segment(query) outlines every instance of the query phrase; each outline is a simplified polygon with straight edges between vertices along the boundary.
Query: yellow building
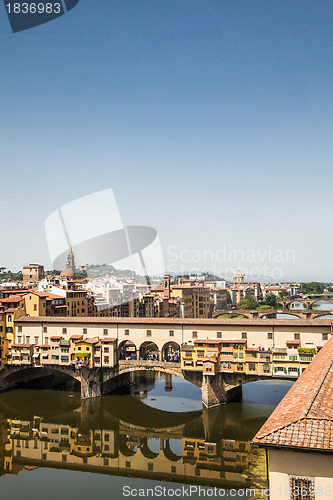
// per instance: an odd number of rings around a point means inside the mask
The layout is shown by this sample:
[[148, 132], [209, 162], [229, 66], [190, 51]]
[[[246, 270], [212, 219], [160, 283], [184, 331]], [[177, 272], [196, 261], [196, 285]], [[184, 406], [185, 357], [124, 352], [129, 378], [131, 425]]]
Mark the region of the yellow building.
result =
[[220, 340], [222, 339], [210, 340], [198, 339], [192, 344], [183, 344], [181, 348], [181, 367], [185, 370], [194, 370], [203, 372], [203, 374], [214, 375], [219, 372], [230, 373], [264, 374], [268, 375], [272, 373], [271, 352], [269, 349], [259, 348], [247, 348], [247, 340]]
[[79, 340], [74, 345], [74, 356], [75, 362], [78, 367], [85, 366], [92, 368], [94, 365], [94, 346], [100, 341], [97, 337], [93, 339]]
[[29, 292], [24, 296], [26, 313], [29, 316], [47, 316], [47, 300], [48, 294], [45, 292]]
[[19, 295], [10, 295], [9, 297], [1, 299], [1, 305], [3, 309], [2, 316], [3, 316], [2, 323], [3, 330], [2, 343], [2, 352], [1, 367], [6, 363], [11, 364], [11, 352], [10, 354], [11, 345], [15, 343], [15, 320], [21, 317], [26, 315], [25, 310], [25, 301], [23, 297]]

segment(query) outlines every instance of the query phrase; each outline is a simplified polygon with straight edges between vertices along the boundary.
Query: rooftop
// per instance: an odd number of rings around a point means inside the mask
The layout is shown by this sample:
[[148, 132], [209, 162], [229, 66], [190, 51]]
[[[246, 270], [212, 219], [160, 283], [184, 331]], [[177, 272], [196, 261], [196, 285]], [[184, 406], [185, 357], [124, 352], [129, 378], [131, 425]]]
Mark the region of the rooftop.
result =
[[315, 451], [333, 452], [333, 338], [330, 339], [319, 352], [301, 376], [286, 395], [253, 439], [253, 443], [266, 447], [294, 448]]
[[231, 319], [221, 318], [214, 319], [196, 318], [145, 318], [139, 317], [135, 318], [123, 317], [58, 317], [51, 316], [39, 317], [32, 317], [22, 316], [15, 321], [23, 323], [78, 323], [83, 324], [90, 323], [113, 324], [145, 324], [188, 325], [196, 325], [219, 326], [225, 325], [267, 326], [291, 326], [295, 327], [299, 326], [326, 327], [333, 325], [333, 320], [325, 319], [304, 320], [300, 319], [247, 319], [235, 318]]

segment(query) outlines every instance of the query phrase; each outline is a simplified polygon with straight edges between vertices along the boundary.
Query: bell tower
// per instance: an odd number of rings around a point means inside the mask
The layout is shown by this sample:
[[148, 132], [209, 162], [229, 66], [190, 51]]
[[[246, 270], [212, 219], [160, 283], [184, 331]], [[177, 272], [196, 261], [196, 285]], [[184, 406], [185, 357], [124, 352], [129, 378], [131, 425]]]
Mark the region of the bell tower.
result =
[[70, 247], [69, 252], [67, 256], [66, 269], [71, 270], [74, 274], [75, 272], [75, 261], [74, 254], [72, 248], [73, 247]]

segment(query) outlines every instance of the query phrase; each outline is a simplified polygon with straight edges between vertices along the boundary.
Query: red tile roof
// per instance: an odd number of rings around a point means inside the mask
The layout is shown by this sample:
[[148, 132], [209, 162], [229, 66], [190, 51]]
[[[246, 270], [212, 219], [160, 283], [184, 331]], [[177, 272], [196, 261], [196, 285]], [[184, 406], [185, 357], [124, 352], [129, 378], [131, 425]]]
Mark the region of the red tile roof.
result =
[[12, 295], [8, 297], [0, 299], [1, 302], [5, 302], [12, 303], [21, 301], [23, 297], [19, 295]]
[[267, 447], [273, 446], [333, 452], [333, 338], [330, 339], [314, 358], [307, 368], [280, 403], [253, 439], [253, 443]]
[[[146, 324], [189, 325], [208, 325], [212, 326], [235, 325], [272, 327], [273, 326], [291, 326], [296, 327], [301, 326], [324, 327], [329, 327], [333, 324], [333, 320], [329, 319], [316, 319], [312, 320], [292, 319], [249, 319], [235, 318], [231, 319], [219, 318], [215, 319], [209, 318], [164, 318], [124, 317], [68, 317], [44, 316], [34, 317], [22, 316], [15, 321], [22, 323], [24, 322], [35, 323], [79, 323], [83, 324], [87, 323], [118, 324]], [[233, 340], [239, 343], [241, 340]]]

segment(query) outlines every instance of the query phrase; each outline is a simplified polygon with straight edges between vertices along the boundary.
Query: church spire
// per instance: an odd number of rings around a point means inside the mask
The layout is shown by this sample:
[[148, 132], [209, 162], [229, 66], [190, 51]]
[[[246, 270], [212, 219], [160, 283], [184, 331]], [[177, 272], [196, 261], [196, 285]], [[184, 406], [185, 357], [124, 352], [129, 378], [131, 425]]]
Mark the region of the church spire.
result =
[[74, 254], [72, 248], [73, 247], [70, 247], [69, 252], [67, 256], [67, 258], [66, 269], [71, 270], [74, 274], [75, 272], [75, 261]]

